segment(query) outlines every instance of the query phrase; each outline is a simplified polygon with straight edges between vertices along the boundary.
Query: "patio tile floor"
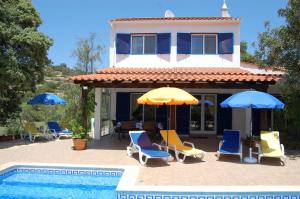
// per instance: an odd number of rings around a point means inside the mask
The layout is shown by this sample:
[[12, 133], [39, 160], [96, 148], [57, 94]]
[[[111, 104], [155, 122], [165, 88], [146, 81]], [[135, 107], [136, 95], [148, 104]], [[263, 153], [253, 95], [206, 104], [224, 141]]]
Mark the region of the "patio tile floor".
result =
[[[205, 158], [203, 162], [193, 158], [188, 158], [184, 164], [173, 161], [168, 165], [159, 160], [149, 160], [148, 167], [140, 166], [138, 161], [138, 157], [131, 158], [126, 155], [126, 147], [129, 143], [129, 139], [122, 139], [120, 142], [116, 137], [111, 139], [110, 136], [106, 136], [100, 141], [94, 141], [90, 143], [87, 150], [81, 151], [76, 151], [72, 150], [72, 140], [60, 140], [31, 143], [27, 141], [20, 141], [0, 142], [0, 164], [11, 162], [28, 162], [51, 163], [91, 164], [108, 165], [132, 165], [139, 166], [139, 176], [135, 184], [146, 185], [172, 185], [193, 186], [218, 185], [222, 186], [227, 185], [241, 186], [246, 185], [291, 185], [296, 186], [300, 185], [300, 152], [288, 152], [288, 158], [286, 166], [281, 166], [278, 159], [266, 158], [262, 160], [262, 164], [240, 164], [238, 156], [232, 156], [222, 157], [218, 162], [215, 156], [219, 141], [215, 138], [187, 138], [187, 140], [194, 142], [196, 147], [200, 148], [207, 151]], [[248, 150], [244, 147], [244, 151], [247, 155]]]

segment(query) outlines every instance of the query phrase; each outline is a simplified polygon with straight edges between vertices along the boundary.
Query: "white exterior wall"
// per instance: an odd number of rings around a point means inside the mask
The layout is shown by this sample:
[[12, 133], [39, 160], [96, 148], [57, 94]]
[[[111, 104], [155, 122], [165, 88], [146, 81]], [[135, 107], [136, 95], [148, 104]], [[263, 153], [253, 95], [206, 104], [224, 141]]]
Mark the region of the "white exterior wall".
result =
[[[240, 25], [238, 21], [163, 21], [141, 22], [135, 21], [133, 22], [114, 22], [111, 24], [110, 47], [110, 67], [114, 66], [119, 67], [240, 67]], [[177, 55], [177, 33], [234, 33], [234, 53], [225, 55]], [[116, 54], [115, 43], [117, 33], [171, 33], [171, 53], [162, 55], [128, 55]]]
[[240, 130], [241, 136], [244, 140], [247, 136], [250, 136], [250, 125], [251, 113], [250, 109], [241, 109], [233, 108], [232, 111], [232, 129], [236, 130]]

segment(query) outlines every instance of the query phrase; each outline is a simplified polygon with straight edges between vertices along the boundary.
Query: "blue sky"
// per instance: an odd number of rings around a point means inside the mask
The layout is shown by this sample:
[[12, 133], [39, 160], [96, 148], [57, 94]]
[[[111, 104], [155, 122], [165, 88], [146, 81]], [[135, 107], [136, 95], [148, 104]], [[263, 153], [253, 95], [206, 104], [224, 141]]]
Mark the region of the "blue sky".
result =
[[[98, 64], [98, 68], [108, 66], [109, 26], [109, 20], [114, 18], [127, 17], [159, 17], [163, 16], [166, 9], [172, 10], [176, 16], [220, 16], [220, 9], [224, 0], [32, 0], [34, 6], [40, 14], [43, 22], [39, 29], [54, 40], [53, 46], [49, 49], [49, 58], [56, 64], [65, 63], [70, 67], [75, 67], [77, 58], [70, 56], [76, 47], [76, 43], [79, 38], [83, 38], [88, 36], [89, 32], [95, 32], [98, 36], [97, 41], [106, 47], [103, 57], [103, 64]], [[277, 13], [278, 9], [286, 6], [288, 0], [226, 0], [231, 16], [241, 18], [241, 40], [247, 41], [250, 47], [250, 51], [253, 51], [250, 44], [256, 41], [258, 33], [264, 31], [264, 21], [270, 21], [272, 26], [276, 27], [284, 23], [284, 19], [279, 17]]]

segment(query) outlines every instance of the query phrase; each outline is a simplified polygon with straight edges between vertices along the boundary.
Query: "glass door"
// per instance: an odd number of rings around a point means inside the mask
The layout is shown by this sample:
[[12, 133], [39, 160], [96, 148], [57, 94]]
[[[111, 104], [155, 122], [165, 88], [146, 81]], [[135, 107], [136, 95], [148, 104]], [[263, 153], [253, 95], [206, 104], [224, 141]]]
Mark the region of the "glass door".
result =
[[190, 125], [190, 131], [192, 135], [211, 134], [215, 134], [216, 132], [216, 95], [210, 94], [205, 94], [201, 95], [195, 95], [195, 97], [199, 100], [199, 104], [191, 106]]
[[[191, 105], [190, 112], [191, 110], [190, 121], [190, 130], [191, 134], [194, 134], [201, 131], [202, 129], [202, 124], [201, 120], [202, 116], [202, 108], [201, 103], [200, 103], [196, 105]], [[200, 102], [201, 100], [201, 94], [200, 96], [194, 95], [199, 101]]]

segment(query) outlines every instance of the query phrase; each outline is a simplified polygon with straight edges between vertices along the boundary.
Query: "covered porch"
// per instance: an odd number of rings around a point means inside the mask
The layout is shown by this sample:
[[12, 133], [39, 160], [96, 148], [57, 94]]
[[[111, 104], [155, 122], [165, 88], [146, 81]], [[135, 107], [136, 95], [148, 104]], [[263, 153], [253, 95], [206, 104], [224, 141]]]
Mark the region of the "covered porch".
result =
[[[251, 89], [268, 92], [269, 85], [275, 84], [281, 77], [281, 73], [266, 72], [264, 73], [252, 72], [241, 67], [223, 68], [113, 68], [99, 69], [96, 74], [75, 76], [70, 78], [73, 82], [82, 86], [83, 95], [82, 100], [86, 99], [87, 91], [93, 88], [95, 89], [95, 116], [93, 134], [93, 138], [98, 139], [107, 134], [112, 133], [113, 129], [113, 124], [120, 123], [127, 121], [143, 122], [153, 121], [156, 125], [160, 125], [165, 129], [175, 129], [182, 136], [188, 136], [199, 137], [209, 135], [222, 135], [224, 129], [239, 129], [243, 138], [248, 136], [250, 129], [250, 110], [244, 109], [223, 109], [218, 105], [233, 93]], [[191, 106], [182, 105], [177, 107], [137, 105], [136, 99], [144, 93], [154, 88], [162, 87], [164, 86], [177, 87], [185, 90], [199, 99], [199, 105]], [[272, 127], [272, 112], [267, 110], [253, 111], [254, 117], [253, 125], [254, 135], [259, 135], [259, 130], [266, 130]], [[86, 120], [85, 115], [84, 113], [83, 119]]]

